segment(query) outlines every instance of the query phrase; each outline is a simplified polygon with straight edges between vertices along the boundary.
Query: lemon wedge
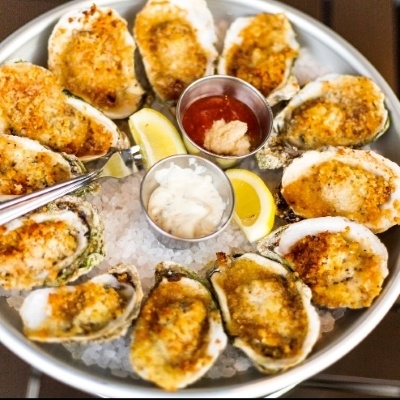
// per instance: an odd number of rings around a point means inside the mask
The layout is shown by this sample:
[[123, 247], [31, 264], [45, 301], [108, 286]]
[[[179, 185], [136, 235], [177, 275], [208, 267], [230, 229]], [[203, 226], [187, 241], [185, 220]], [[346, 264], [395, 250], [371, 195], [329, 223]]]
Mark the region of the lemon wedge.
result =
[[132, 174], [132, 172], [125, 164], [119, 153], [114, 153], [107, 162], [103, 168], [103, 175], [106, 176], [111, 176], [117, 178], [122, 178], [128, 176]]
[[235, 195], [235, 206], [233, 215], [233, 219], [239, 226], [250, 242], [256, 242], [271, 232], [275, 221], [276, 207], [274, 199], [271, 192], [264, 181], [255, 173], [245, 169], [233, 168], [225, 171], [232, 184]]
[[149, 168], [158, 161], [169, 156], [177, 154], [188, 154], [180, 134], [174, 125], [165, 115], [158, 111], [150, 108], [144, 108], [132, 114], [127, 121], [134, 140], [136, 144], [140, 146], [145, 168]]

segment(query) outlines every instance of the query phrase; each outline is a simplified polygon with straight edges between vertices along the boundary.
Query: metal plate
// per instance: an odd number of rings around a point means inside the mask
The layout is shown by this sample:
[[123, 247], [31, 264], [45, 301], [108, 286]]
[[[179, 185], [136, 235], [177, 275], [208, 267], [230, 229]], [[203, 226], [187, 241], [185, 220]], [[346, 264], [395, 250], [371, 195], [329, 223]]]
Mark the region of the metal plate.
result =
[[[22, 334], [20, 318], [13, 308], [9, 307], [4, 297], [0, 297], [0, 337], [5, 346], [27, 362], [54, 378], [83, 391], [103, 397], [182, 397], [277, 397], [298, 383], [320, 372], [344, 356], [364, 339], [379, 323], [399, 296], [400, 290], [400, 278], [399, 247], [400, 227], [396, 226], [379, 235], [389, 250], [389, 275], [386, 279], [382, 293], [370, 308], [363, 310], [347, 311], [344, 317], [338, 320], [333, 331], [326, 334], [319, 340], [310, 356], [301, 364], [286, 372], [270, 376], [263, 375], [252, 368], [245, 372], [236, 374], [233, 378], [215, 379], [204, 378], [188, 388], [173, 394], [167, 393], [144, 381], [118, 377], [99, 367], [89, 367], [77, 360], [73, 360], [69, 352], [60, 345], [42, 345], [27, 340]], [[334, 72], [365, 75], [372, 77], [385, 93], [391, 120], [390, 130], [374, 144], [371, 148], [396, 162], [400, 163], [400, 154], [397, 150], [400, 146], [400, 104], [388, 84], [372, 65], [355, 49], [331, 30], [312, 18], [290, 7], [275, 1], [243, 0], [207, 0], [218, 27], [226, 27], [235, 17], [262, 12], [284, 12], [291, 21], [298, 35], [298, 41], [302, 47], [308, 49], [316, 62]], [[70, 1], [35, 19], [17, 31], [0, 44], [0, 62], [12, 59], [23, 59], [46, 67], [47, 53], [47, 40], [54, 25], [63, 14], [73, 9], [91, 6], [93, 1]], [[111, 6], [127, 19], [131, 28], [135, 14], [144, 4], [144, 0], [97, 0], [98, 6]], [[279, 172], [260, 172], [261, 176], [272, 185], [279, 180]]]

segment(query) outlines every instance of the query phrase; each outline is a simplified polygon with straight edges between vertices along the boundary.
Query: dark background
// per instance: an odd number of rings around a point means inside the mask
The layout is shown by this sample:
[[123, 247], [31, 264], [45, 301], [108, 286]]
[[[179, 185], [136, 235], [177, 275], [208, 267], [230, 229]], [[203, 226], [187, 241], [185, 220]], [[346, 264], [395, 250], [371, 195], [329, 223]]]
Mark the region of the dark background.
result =
[[[294, 388], [281, 397], [302, 398], [331, 398], [400, 397], [400, 309], [395, 306], [365, 340], [343, 358], [321, 373]], [[373, 64], [386, 80], [396, 94], [400, 93], [398, 74], [399, 68], [397, 31], [399, 22], [399, 8], [395, 0], [280, 0], [283, 2], [301, 10], [330, 27], [354, 46]], [[75, 389], [34, 370], [11, 351], [0, 344], [0, 397], [5, 398], [35, 397], [46, 398], [71, 398], [96, 397]], [[65, 0], [0, 0], [0, 42], [13, 32], [40, 14], [66, 2]], [[339, 390], [321, 386], [325, 378], [343, 383], [354, 380], [373, 385], [366, 391], [352, 383], [346, 388]], [[372, 392], [372, 388], [377, 390], [382, 383], [387, 390], [389, 384], [397, 391], [392, 395], [387, 392], [380, 391]]]

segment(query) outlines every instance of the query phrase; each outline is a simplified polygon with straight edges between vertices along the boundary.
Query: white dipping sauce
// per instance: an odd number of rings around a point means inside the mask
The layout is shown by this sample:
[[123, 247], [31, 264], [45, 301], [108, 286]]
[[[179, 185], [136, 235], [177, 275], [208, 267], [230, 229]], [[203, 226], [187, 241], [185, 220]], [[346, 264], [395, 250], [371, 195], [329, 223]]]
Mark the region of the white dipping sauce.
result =
[[195, 169], [187, 168], [182, 168], [172, 163], [170, 167], [160, 170], [155, 173], [155, 178], [160, 186], [156, 188], [150, 197], [148, 205], [148, 213], [152, 220], [161, 228], [165, 231], [175, 236], [182, 238], [197, 238], [205, 236], [215, 231], [221, 220], [226, 205], [214, 185], [210, 175], [203, 175], [206, 170], [204, 167], [197, 165], [193, 162]]

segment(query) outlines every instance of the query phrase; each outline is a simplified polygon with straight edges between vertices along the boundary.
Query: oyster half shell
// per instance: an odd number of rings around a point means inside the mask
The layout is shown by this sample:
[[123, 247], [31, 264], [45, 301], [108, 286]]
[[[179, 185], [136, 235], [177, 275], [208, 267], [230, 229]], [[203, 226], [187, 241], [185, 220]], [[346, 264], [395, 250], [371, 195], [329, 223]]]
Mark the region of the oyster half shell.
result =
[[283, 258], [300, 277], [311, 289], [313, 303], [320, 307], [337, 308], [346, 307], [354, 309], [369, 307], [375, 298], [380, 294], [384, 280], [388, 274], [388, 252], [385, 246], [376, 235], [363, 225], [342, 217], [323, 217], [304, 220], [293, 224], [280, 227], [258, 242], [257, 249], [262, 255], [273, 258], [277, 255]]
[[360, 148], [376, 140], [387, 131], [390, 123], [388, 111], [385, 105], [385, 97], [382, 91], [371, 78], [364, 76], [333, 74], [327, 74], [305, 85], [274, 118], [273, 129], [267, 143], [256, 155], [259, 167], [263, 169], [275, 169], [285, 166], [295, 157], [307, 150], [313, 150], [328, 146], [345, 146], [355, 148]]
[[210, 291], [198, 277], [196, 273], [181, 265], [165, 261], [157, 264], [155, 275], [156, 282], [144, 303], [133, 330], [130, 352], [130, 358], [133, 369], [142, 378], [152, 382], [167, 391], [175, 391], [193, 383], [202, 377], [212, 366], [227, 344], [227, 338], [223, 328], [220, 313]]
[[76, 156], [55, 152], [36, 141], [31, 139], [0, 133], [0, 157], [1, 161], [0, 176], [0, 202], [16, 196], [29, 193], [67, 180], [85, 173], [86, 169], [83, 163]]
[[148, 0], [142, 9], [137, 13], [134, 21], [133, 34], [141, 56], [147, 77], [152, 88], [159, 100], [163, 102], [169, 102], [174, 105], [185, 88], [194, 81], [204, 76], [213, 74], [218, 53], [215, 47], [217, 39], [213, 17], [205, 0]]
[[23, 322], [23, 332], [29, 339], [40, 342], [103, 342], [115, 339], [125, 334], [132, 322], [138, 315], [143, 295], [140, 278], [135, 267], [131, 265], [119, 264], [106, 272], [78, 285], [64, 286], [38, 289], [30, 292], [23, 302], [19, 312]]
[[128, 29], [127, 22], [114, 9], [107, 7], [99, 7], [94, 4], [87, 8], [71, 11], [62, 16], [53, 29], [48, 42], [48, 67], [59, 79], [62, 85], [72, 93], [80, 97], [103, 112], [108, 117], [114, 119], [121, 119], [127, 117], [137, 110], [141, 104], [144, 93], [143, 89], [136, 77], [135, 72], [134, 54], [136, 45]]
[[108, 118], [99, 110], [79, 98], [66, 94], [57, 78], [52, 72], [45, 68], [28, 62], [22, 61], [18, 62], [8, 62], [0, 65], [0, 132], [33, 139], [55, 151], [75, 155], [83, 161], [104, 155], [111, 147], [124, 148], [129, 147], [129, 141], [126, 135]]
[[225, 74], [241, 78], [256, 87], [266, 98], [268, 103], [272, 106], [283, 100], [288, 100], [301, 89], [292, 71], [292, 67], [299, 54], [300, 47], [296, 39], [296, 35], [288, 18], [282, 13], [273, 14], [261, 13], [253, 16], [240, 17], [234, 20], [227, 30], [224, 41], [222, 54], [219, 58], [217, 70], [219, 74]]
[[0, 286], [5, 289], [29, 290], [39, 286], [58, 286], [70, 282], [87, 273], [104, 259], [105, 252], [104, 241], [104, 226], [97, 209], [90, 203], [81, 197], [71, 196], [65, 196], [31, 213], [0, 226]]
[[383, 232], [395, 225], [400, 224], [400, 167], [394, 162], [371, 150], [353, 149], [345, 147], [328, 147], [320, 150], [310, 150], [305, 152], [299, 157], [295, 159], [284, 169], [280, 186], [276, 195], [277, 201], [277, 214], [288, 222], [294, 222], [301, 219], [328, 216], [343, 216], [362, 224], [375, 233]]
[[217, 260], [208, 272], [209, 279], [216, 293], [224, 321], [226, 330], [234, 346], [243, 350], [253, 362], [256, 368], [264, 373], [271, 374], [286, 370], [304, 360], [311, 351], [319, 336], [320, 328], [319, 316], [311, 302], [311, 291], [298, 277], [282, 264], [254, 253], [247, 253], [237, 257], [227, 255], [223, 253], [217, 253]]

